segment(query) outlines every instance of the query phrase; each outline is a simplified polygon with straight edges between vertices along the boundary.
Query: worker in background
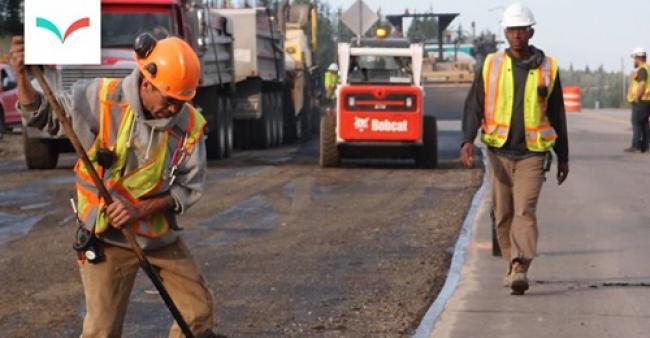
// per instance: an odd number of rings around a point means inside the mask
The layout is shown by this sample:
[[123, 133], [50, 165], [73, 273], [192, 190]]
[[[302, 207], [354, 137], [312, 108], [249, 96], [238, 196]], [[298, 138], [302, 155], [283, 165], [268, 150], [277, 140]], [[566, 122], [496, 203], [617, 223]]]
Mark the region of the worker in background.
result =
[[[200, 76], [200, 62], [191, 47], [181, 39], [172, 37], [157, 41], [147, 33], [136, 40], [136, 69], [124, 79], [101, 78], [75, 82], [70, 93], [58, 97], [91, 161], [114, 198], [113, 204], [104, 205], [84, 165], [79, 162], [75, 165], [78, 216], [88, 230], [97, 236], [97, 256], [78, 253], [78, 261], [86, 302], [86, 311], [82, 331], [83, 338], [104, 337], [120, 337], [129, 297], [139, 266], [138, 261], [119, 228], [130, 227], [151, 263], [158, 271], [163, 282], [190, 328], [197, 336], [211, 337], [213, 324], [213, 297], [196, 263], [181, 236], [176, 216], [184, 214], [202, 195], [206, 166], [206, 153], [203, 134], [205, 118], [187, 102], [194, 97]], [[16, 72], [18, 88], [18, 107], [26, 124], [62, 136], [62, 128], [53, 115], [50, 104], [29, 82], [24, 61], [24, 43], [22, 37], [14, 37], [11, 46], [11, 64]], [[171, 328], [169, 337], [183, 337], [175, 322]], [[96, 262], [96, 256], [104, 258]]]
[[339, 69], [337, 63], [331, 63], [324, 75], [324, 79], [325, 99], [327, 106], [332, 106], [336, 101], [336, 89], [338, 85], [339, 80], [338, 71]]
[[635, 69], [632, 75], [628, 91], [627, 100], [632, 104], [632, 115], [631, 119], [633, 130], [631, 147], [623, 151], [632, 153], [648, 151], [650, 133], [648, 123], [650, 116], [650, 80], [648, 77], [650, 73], [650, 65], [646, 64], [647, 58], [647, 52], [642, 48], [635, 48], [632, 54]]
[[504, 11], [502, 23], [509, 46], [505, 51], [492, 53], [487, 56], [473, 83], [466, 101], [462, 126], [464, 138], [460, 154], [463, 162], [468, 168], [472, 165], [475, 148], [473, 144], [479, 127], [482, 131], [481, 140], [487, 146], [490, 169], [496, 227], [499, 245], [507, 264], [505, 285], [512, 289], [512, 294], [521, 295], [529, 288], [527, 274], [537, 251], [538, 230], [536, 210], [539, 195], [552, 159], [550, 151], [554, 150], [558, 158], [557, 182], [562, 185], [569, 172], [569, 159], [566, 120], [557, 60], [528, 43], [534, 34], [535, 19], [531, 11], [517, 2]]

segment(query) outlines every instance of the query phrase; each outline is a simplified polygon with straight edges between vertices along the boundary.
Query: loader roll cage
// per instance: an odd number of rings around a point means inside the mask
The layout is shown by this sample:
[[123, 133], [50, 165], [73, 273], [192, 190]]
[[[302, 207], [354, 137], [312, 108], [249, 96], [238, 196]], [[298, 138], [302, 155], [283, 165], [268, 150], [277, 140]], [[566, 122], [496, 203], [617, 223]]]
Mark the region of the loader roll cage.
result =
[[408, 84], [420, 87], [422, 67], [423, 51], [423, 44], [407, 44], [402, 47], [364, 47], [366, 46], [354, 47], [348, 43], [340, 43], [338, 47], [339, 49], [339, 61], [340, 65], [339, 69], [341, 84], [370, 83], [375, 83]]

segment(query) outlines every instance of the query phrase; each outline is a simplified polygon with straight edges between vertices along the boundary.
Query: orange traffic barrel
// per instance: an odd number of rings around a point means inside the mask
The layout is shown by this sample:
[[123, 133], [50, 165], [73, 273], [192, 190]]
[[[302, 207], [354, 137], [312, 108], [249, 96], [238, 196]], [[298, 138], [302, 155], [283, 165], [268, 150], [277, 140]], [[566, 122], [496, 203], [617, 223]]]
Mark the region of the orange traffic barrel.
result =
[[581, 92], [580, 87], [575, 86], [563, 87], [563, 93], [565, 109], [566, 112], [581, 112]]

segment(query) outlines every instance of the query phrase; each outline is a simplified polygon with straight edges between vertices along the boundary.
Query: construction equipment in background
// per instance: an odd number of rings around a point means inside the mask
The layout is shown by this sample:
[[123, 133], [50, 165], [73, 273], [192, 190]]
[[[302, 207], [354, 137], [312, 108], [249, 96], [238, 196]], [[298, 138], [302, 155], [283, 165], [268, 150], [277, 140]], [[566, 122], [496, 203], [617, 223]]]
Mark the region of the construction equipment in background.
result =
[[[49, 66], [45, 68], [45, 75], [52, 85], [54, 91], [70, 91], [72, 84], [78, 80], [98, 78], [122, 78], [130, 74], [136, 66], [133, 56], [133, 44], [137, 36], [144, 32], [149, 32], [159, 39], [170, 35], [179, 36], [191, 45], [201, 61], [201, 78], [193, 104], [199, 109], [208, 121], [206, 132], [207, 155], [210, 160], [228, 157], [233, 149], [233, 125], [232, 121], [234, 84], [232, 38], [232, 24], [225, 18], [209, 10], [205, 2], [197, 0], [101, 0], [102, 22], [102, 64], [89, 66]], [[50, 169], [56, 166], [60, 152], [72, 150], [67, 140], [54, 138], [47, 133], [28, 126], [25, 130], [25, 154], [28, 169]]]
[[[181, 37], [193, 47], [201, 62], [201, 79], [193, 103], [207, 119], [207, 159], [220, 159], [230, 156], [236, 144], [241, 148], [267, 148], [307, 137], [317, 128], [320, 83], [314, 56], [316, 45], [317, 20], [315, 7], [311, 5], [291, 5], [286, 1], [274, 8], [234, 8], [226, 1], [222, 9], [212, 1], [190, 0], [102, 0], [102, 64], [97, 66], [48, 66], [44, 73], [55, 91], [69, 91], [73, 83], [79, 80], [103, 77], [110, 78], [121, 78], [130, 74], [135, 67], [132, 48], [135, 37], [144, 32], [149, 32], [157, 38], [173, 35]], [[29, 169], [50, 169], [56, 166], [60, 152], [72, 150], [68, 140], [53, 137], [43, 131], [27, 127], [25, 133], [26, 164]]]
[[447, 29], [459, 13], [426, 13], [389, 15], [385, 17], [397, 31], [404, 32], [404, 18], [411, 18], [415, 20], [428, 19], [435, 19], [437, 23], [437, 37], [424, 37], [422, 41], [426, 55], [424, 59], [422, 75], [422, 82], [426, 85], [444, 85], [471, 84], [475, 76], [476, 65], [489, 53], [497, 50], [497, 43], [493, 36], [491, 40], [486, 34], [477, 37], [473, 33], [471, 37], [464, 33], [460, 27], [457, 31], [451, 31]]
[[341, 158], [356, 157], [371, 158], [375, 157], [404, 158], [414, 158], [417, 165], [428, 168], [436, 167], [438, 161], [436, 120], [434, 116], [425, 116], [423, 99], [424, 91], [421, 85], [423, 44], [411, 43], [406, 38], [377, 38], [375, 39], [361, 39], [354, 43], [339, 43], [338, 50], [340, 84], [337, 89], [336, 109], [330, 111], [321, 118], [320, 153], [320, 166], [325, 167], [339, 166]]
[[287, 1], [283, 1], [274, 12], [269, 8], [260, 7], [252, 8], [215, 8], [210, 11], [227, 18], [233, 23], [234, 45], [234, 73], [236, 85], [235, 100], [235, 142], [238, 147], [264, 149], [280, 145], [286, 142], [302, 138], [314, 130], [318, 104], [313, 81], [316, 68], [313, 61], [313, 51], [316, 46], [315, 34], [309, 38], [306, 32], [307, 24], [311, 22], [312, 33], [316, 30], [316, 10], [310, 5], [289, 5]]
[[277, 15], [280, 26], [283, 30], [284, 42], [286, 87], [284, 99], [285, 111], [285, 136], [291, 141], [302, 139], [316, 131], [318, 125], [321, 88], [319, 78], [319, 67], [314, 55], [318, 45], [317, 35], [318, 27], [317, 8], [311, 4], [289, 5], [289, 0], [285, 0], [278, 6]]
[[283, 133], [284, 116], [283, 112], [284, 64], [283, 39], [280, 30], [269, 9], [265, 8], [212, 8], [210, 12], [228, 19], [233, 24], [234, 72], [234, 77], [237, 90], [234, 97], [235, 141], [236, 146], [242, 148], [253, 148], [264, 149], [281, 144], [284, 138]]
[[[208, 121], [206, 132], [207, 155], [209, 159], [217, 159], [230, 156], [233, 149], [233, 101], [234, 85], [232, 39], [232, 25], [224, 18], [210, 12], [203, 1], [193, 0], [101, 0], [102, 20], [102, 64], [95, 66], [46, 66], [44, 72], [54, 91], [70, 91], [72, 84], [79, 80], [103, 77], [110, 78], [122, 78], [130, 74], [136, 66], [133, 56], [133, 43], [139, 34], [148, 32], [159, 39], [171, 35], [181, 37], [191, 45], [201, 61], [201, 78], [193, 104], [201, 111]], [[50, 169], [56, 167], [60, 152], [71, 151], [68, 140], [55, 138], [44, 132], [28, 126], [25, 130], [25, 160], [29, 169]]]

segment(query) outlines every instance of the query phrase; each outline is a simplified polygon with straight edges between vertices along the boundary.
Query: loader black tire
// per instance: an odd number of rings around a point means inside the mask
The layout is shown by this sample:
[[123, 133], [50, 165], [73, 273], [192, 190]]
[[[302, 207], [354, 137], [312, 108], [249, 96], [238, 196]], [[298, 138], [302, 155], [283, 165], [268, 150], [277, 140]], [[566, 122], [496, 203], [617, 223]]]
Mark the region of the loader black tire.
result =
[[433, 116], [424, 116], [422, 130], [423, 128], [422, 146], [418, 150], [416, 156], [416, 163], [419, 167], [426, 168], [435, 168], [438, 164], [438, 146], [437, 123], [437, 119]]
[[336, 120], [334, 115], [323, 115], [320, 122], [321, 127], [320, 132], [320, 166], [324, 168], [329, 167], [336, 167], [340, 165], [340, 154], [336, 142]]
[[31, 170], [48, 169], [54, 169], [57, 165], [59, 154], [58, 148], [55, 140], [45, 139], [29, 138], [24, 130], [23, 132], [23, 139], [25, 159], [27, 168]]

